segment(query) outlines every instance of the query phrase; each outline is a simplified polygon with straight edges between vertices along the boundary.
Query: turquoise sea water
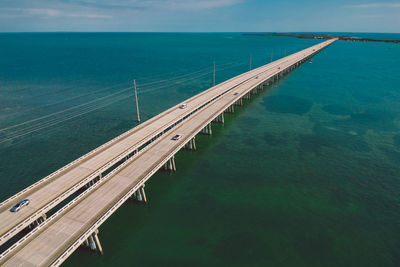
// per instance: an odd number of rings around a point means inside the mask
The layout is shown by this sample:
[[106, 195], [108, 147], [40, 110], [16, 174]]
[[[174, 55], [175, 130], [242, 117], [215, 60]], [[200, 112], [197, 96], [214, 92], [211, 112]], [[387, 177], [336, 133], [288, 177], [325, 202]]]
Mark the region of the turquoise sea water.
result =
[[[100, 256], [84, 249], [77, 250], [66, 262], [65, 266], [300, 266], [400, 266], [400, 131], [400, 45], [376, 43], [336, 42], [313, 58], [313, 64], [305, 64], [236, 110], [236, 114], [225, 114], [225, 125], [213, 124], [213, 137], [198, 136], [196, 152], [180, 151], [176, 160], [177, 174], [160, 172], [154, 175], [146, 185], [148, 205], [128, 201], [101, 227], [99, 235], [105, 254]], [[217, 83], [248, 70], [250, 53], [254, 68], [277, 58], [315, 44], [319, 41], [286, 37], [261, 37], [227, 33], [214, 34], [133, 34], [57, 33], [53, 34], [0, 34], [0, 201], [8, 197], [94, 148], [136, 125], [135, 103], [129, 87], [134, 77], [139, 85], [139, 99], [142, 118], [147, 119], [191, 96], [211, 86], [213, 60], [217, 66]], [[372, 38], [400, 39], [400, 34], [366, 34]], [[196, 79], [190, 80], [184, 75], [193, 72]]]

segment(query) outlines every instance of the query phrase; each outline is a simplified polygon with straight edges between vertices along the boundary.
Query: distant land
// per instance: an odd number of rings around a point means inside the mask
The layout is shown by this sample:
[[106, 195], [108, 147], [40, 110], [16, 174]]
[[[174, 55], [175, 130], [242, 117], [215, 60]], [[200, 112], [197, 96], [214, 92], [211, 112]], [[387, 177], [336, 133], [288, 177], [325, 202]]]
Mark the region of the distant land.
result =
[[300, 33], [283, 33], [257, 34], [251, 34], [248, 33], [243, 35], [267, 36], [277, 36], [294, 37], [304, 39], [327, 39], [338, 38], [339, 40], [348, 41], [370, 42], [377, 42], [396, 43], [400, 43], [400, 40], [387, 40], [381, 39], [363, 38], [348, 36], [337, 35], [323, 34], [318, 34], [308, 33], [304, 34]]

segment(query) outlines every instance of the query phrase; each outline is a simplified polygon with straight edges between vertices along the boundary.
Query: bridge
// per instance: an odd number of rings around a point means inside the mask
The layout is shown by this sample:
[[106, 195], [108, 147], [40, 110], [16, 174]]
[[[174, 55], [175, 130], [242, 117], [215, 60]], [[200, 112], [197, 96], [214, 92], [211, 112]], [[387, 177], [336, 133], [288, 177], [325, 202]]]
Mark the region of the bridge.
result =
[[[98, 235], [98, 228], [110, 216], [130, 197], [138, 201], [146, 202], [145, 183], [158, 170], [176, 171], [174, 155], [182, 149], [196, 150], [195, 137], [199, 134], [212, 134], [212, 123], [224, 123], [224, 112], [234, 113], [235, 107], [243, 104], [243, 100], [247, 99], [295, 68], [337, 40], [331, 39], [237, 76], [196, 95], [148, 120], [81, 157], [0, 203], [0, 246], [7, 247], [0, 256], [0, 266], [58, 266], [80, 246], [87, 246], [102, 253], [102, 249]], [[9, 209], [19, 201], [28, 198], [30, 205], [13, 214]], [[172, 140], [176, 134], [182, 135], [180, 139]], [[185, 108], [180, 107], [183, 103], [187, 104]], [[22, 229], [28, 233], [21, 235]]]

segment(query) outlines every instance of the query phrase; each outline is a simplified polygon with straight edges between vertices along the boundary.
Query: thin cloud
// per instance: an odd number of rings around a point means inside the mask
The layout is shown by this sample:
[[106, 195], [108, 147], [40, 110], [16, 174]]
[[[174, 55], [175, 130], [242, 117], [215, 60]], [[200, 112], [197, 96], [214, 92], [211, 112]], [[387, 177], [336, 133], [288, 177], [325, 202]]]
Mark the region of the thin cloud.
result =
[[86, 13], [64, 12], [57, 9], [41, 8], [0, 8], [0, 18], [19, 18], [28, 17], [51, 18], [75, 18], [98, 19], [109, 19], [113, 17], [109, 15], [105, 15], [94, 13]]
[[174, 9], [188, 9], [193, 10], [210, 9], [222, 7], [231, 6], [238, 4], [242, 2], [242, 0], [170, 0], [166, 1], [158, 1], [160, 6], [164, 7], [168, 7]]
[[101, 2], [90, 0], [60, 0], [61, 2], [69, 4], [73, 4], [81, 6], [102, 9], [129, 9], [133, 10], [154, 9], [186, 10], [200, 10], [217, 8], [221, 7], [232, 6], [240, 3], [245, 0], [113, 0], [105, 2]]
[[372, 8], [400, 8], [400, 3], [367, 3], [369, 4], [364, 4], [348, 5], [344, 7], [353, 8], [365, 9]]

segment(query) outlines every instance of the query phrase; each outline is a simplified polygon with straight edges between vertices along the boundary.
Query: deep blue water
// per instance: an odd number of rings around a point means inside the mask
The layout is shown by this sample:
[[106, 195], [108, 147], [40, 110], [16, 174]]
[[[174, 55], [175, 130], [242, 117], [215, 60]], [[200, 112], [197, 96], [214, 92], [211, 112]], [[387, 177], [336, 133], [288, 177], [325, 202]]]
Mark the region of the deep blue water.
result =
[[[86, 265], [195, 266], [294, 266], [398, 266], [400, 262], [400, 215], [399, 211], [400, 191], [399, 173], [400, 169], [400, 45], [385, 43], [336, 42], [313, 58], [313, 64], [305, 64], [248, 102], [233, 115], [227, 114], [225, 125], [214, 125], [213, 137], [197, 137], [198, 152], [179, 152], [176, 162], [178, 170], [176, 174], [157, 173], [146, 186], [149, 203], [145, 207], [129, 201], [99, 229], [105, 255], [101, 257], [80, 249], [66, 262], [66, 266]], [[0, 200], [4, 199], [101, 144], [136, 125], [135, 104], [130, 87], [134, 78], [139, 86], [139, 100], [142, 118], [147, 119], [212, 85], [212, 62], [217, 64], [217, 83], [249, 70], [249, 56], [252, 55], [252, 66], [256, 67], [283, 56], [315, 44], [318, 40], [277, 37], [244, 36], [237, 33], [200, 34], [146, 33], [37, 33], [33, 34], [0, 34]], [[373, 38], [400, 39], [400, 34], [343, 34]]]

